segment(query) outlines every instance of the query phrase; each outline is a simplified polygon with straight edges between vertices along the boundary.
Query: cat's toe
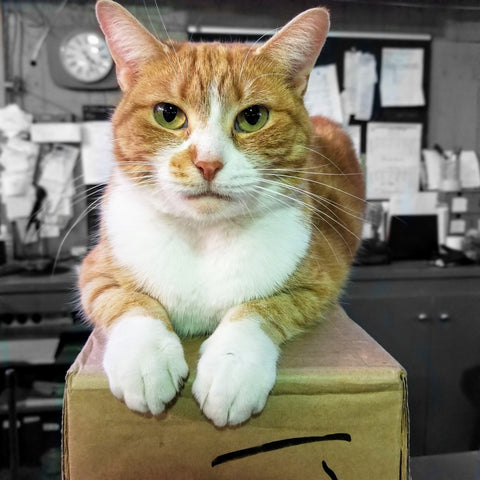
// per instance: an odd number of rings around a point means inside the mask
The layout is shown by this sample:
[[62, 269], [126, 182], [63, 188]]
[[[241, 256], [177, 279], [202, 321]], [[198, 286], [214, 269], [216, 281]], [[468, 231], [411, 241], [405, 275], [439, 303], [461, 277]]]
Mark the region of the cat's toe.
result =
[[245, 422], [253, 415], [263, 410], [270, 391], [275, 383], [278, 352], [277, 348], [259, 326], [257, 322], [246, 320], [220, 326], [208, 340], [202, 345], [202, 354], [198, 364], [197, 375], [192, 388], [193, 395], [199, 404], [203, 412], [216, 426], [235, 425]]
[[253, 415], [262, 411], [275, 380], [275, 372], [261, 372], [257, 368], [252, 376], [252, 370], [244, 371], [241, 358], [230, 356], [219, 361], [217, 374], [211, 375], [200, 370], [193, 387], [193, 393], [206, 417], [210, 419], [217, 427], [232, 426], [240, 424], [246, 421]]
[[126, 404], [130, 409], [144, 413], [149, 412], [156, 414], [161, 413], [169, 402], [174, 399], [188, 374], [188, 366], [185, 361], [182, 346], [177, 336], [167, 330], [160, 321], [147, 317], [128, 317], [119, 321], [111, 331], [107, 343], [103, 364], [112, 393]]

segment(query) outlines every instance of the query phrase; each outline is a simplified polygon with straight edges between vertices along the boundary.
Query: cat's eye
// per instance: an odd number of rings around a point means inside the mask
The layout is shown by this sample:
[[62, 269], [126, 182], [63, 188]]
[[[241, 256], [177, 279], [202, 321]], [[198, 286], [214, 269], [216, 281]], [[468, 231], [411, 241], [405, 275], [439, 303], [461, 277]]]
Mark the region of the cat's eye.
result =
[[163, 127], [171, 130], [175, 130], [187, 127], [187, 118], [184, 112], [180, 108], [175, 105], [168, 103], [162, 102], [155, 105], [153, 109], [153, 115], [156, 122]]
[[235, 129], [242, 132], [251, 133], [260, 130], [267, 122], [269, 115], [269, 113], [266, 107], [259, 105], [253, 105], [240, 112], [236, 118], [235, 123]]

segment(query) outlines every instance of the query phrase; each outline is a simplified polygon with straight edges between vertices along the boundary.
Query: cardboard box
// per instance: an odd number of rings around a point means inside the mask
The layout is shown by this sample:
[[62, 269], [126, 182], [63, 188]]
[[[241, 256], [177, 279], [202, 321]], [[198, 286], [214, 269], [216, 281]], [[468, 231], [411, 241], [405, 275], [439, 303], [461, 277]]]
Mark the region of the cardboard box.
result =
[[243, 480], [331, 479], [354, 480], [408, 480], [408, 419], [406, 377], [403, 368], [337, 306], [324, 322], [285, 345], [279, 365], [277, 382], [262, 413], [240, 427], [217, 429], [202, 414], [191, 394], [191, 387], [201, 339], [191, 339], [183, 342], [191, 374], [181, 394], [167, 412], [157, 417], [135, 413], [113, 397], [101, 367], [104, 339], [98, 330], [94, 332], [68, 373], [64, 403], [63, 444], [63, 472], [65, 480]]

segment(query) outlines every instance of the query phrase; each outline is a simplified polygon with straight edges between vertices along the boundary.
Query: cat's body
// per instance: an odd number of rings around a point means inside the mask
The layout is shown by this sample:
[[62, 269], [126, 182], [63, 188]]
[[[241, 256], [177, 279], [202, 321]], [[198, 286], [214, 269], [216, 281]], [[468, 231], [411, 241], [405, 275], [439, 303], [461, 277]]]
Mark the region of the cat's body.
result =
[[117, 74], [124, 96], [113, 117], [117, 165], [103, 201], [103, 216], [99, 245], [84, 259], [80, 279], [82, 304], [88, 319], [107, 332], [108, 340], [104, 364], [113, 393], [135, 410], [159, 413], [176, 394], [188, 372], [178, 336], [212, 334], [202, 347], [193, 392], [205, 414], [218, 426], [240, 423], [262, 409], [274, 381], [280, 343], [311, 326], [335, 302], [347, 277], [350, 263], [358, 245], [364, 196], [362, 175], [349, 139], [339, 126], [323, 118], [309, 119], [302, 102], [306, 81], [328, 30], [328, 14], [319, 8], [300, 15], [264, 46], [208, 44], [160, 44], [128, 14], [113, 2], [103, 0], [97, 4], [97, 13], [117, 65]]

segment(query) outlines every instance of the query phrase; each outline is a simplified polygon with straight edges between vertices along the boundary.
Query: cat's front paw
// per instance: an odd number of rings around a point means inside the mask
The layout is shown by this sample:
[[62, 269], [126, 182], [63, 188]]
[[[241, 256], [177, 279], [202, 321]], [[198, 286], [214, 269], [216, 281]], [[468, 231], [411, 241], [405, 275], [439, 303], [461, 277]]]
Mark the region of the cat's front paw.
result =
[[197, 376], [194, 382], [192, 391], [204, 414], [218, 427], [240, 424], [263, 410], [268, 396], [275, 382], [276, 376], [276, 364], [278, 357], [278, 349], [272, 341], [261, 328], [258, 321], [253, 318], [232, 322], [227, 322], [220, 325], [210, 338], [205, 341], [201, 349], [201, 357], [198, 364]]
[[185, 360], [182, 346], [178, 337], [166, 328], [162, 321], [144, 316], [127, 316], [117, 321], [109, 333], [104, 357], [103, 366], [108, 378], [111, 391], [118, 399], [123, 400], [130, 409], [141, 412], [161, 413], [165, 407], [176, 395], [188, 374], [188, 367]]

